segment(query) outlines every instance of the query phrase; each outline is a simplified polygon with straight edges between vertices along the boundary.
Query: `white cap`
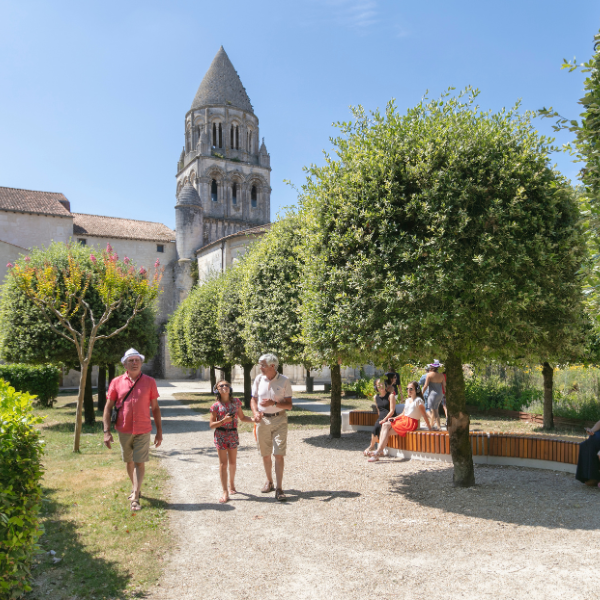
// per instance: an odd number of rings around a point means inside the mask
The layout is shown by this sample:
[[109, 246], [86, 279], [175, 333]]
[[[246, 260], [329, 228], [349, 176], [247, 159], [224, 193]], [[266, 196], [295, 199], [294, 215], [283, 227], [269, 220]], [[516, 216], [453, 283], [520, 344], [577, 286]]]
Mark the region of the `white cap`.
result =
[[121, 360], [122, 364], [125, 364], [126, 360], [131, 357], [134, 356], [140, 357], [140, 358], [143, 363], [145, 359], [144, 355], [140, 354], [138, 351], [133, 348], [129, 348], [125, 353]]

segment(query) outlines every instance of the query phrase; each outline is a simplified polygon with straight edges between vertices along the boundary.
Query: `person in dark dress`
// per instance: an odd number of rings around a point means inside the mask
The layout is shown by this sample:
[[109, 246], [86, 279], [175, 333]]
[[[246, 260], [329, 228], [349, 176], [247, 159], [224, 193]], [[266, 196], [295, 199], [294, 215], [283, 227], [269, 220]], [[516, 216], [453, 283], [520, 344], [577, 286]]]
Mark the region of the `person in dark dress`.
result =
[[380, 379], [376, 380], [375, 385], [377, 392], [374, 399], [378, 412], [378, 419], [373, 429], [372, 433], [370, 446], [363, 452], [366, 457], [370, 452], [374, 450], [375, 446], [378, 442], [382, 424], [395, 416], [396, 399], [396, 395], [394, 387], [395, 377], [388, 379]]
[[585, 431], [590, 437], [579, 445], [579, 455], [576, 473], [576, 479], [587, 485], [592, 486], [600, 485], [600, 420], [591, 428], [586, 428]]

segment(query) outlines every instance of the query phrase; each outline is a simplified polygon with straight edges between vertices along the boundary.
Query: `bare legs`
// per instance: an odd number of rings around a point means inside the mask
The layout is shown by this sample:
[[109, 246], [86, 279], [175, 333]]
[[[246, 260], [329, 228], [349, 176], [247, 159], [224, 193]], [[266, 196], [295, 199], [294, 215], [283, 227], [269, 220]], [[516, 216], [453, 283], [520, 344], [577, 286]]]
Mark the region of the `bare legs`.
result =
[[432, 427], [435, 429], [441, 429], [441, 424], [440, 419], [439, 408], [437, 409], [428, 410], [427, 413], [431, 421]]
[[[235, 486], [236, 458], [237, 458], [237, 448], [231, 448], [229, 449], [218, 449], [219, 467], [220, 476], [223, 492], [223, 494], [219, 501], [221, 503], [226, 503], [229, 499], [229, 493], [233, 494], [237, 493]], [[229, 488], [228, 485], [228, 466], [229, 468]]]
[[139, 497], [145, 473], [145, 463], [135, 463], [132, 461], [126, 463], [128, 475], [132, 483], [132, 488], [133, 492], [131, 498], [131, 499], [135, 500], [139, 499]]
[[[276, 489], [282, 489], [282, 482], [284, 467], [284, 456], [280, 455], [273, 455], [275, 459], [275, 467]], [[267, 456], [263, 456], [263, 463], [268, 482], [273, 483], [272, 470], [272, 461], [271, 454]]]
[[370, 445], [364, 451], [364, 455], [366, 456], [371, 452], [374, 450], [375, 446], [377, 443], [379, 438], [376, 436], [372, 434], [371, 439]]
[[384, 449], [386, 448], [389, 437], [392, 430], [392, 426], [389, 421], [382, 424], [381, 433], [379, 440], [378, 448], [374, 455], [375, 457], [383, 456]]

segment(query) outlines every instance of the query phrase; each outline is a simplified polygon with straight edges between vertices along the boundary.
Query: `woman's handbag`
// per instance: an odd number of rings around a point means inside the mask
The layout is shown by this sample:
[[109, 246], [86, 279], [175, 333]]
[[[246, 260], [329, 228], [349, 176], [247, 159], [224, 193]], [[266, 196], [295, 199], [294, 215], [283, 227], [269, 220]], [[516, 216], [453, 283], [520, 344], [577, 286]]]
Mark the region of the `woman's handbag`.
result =
[[[112, 407], [111, 416], [111, 423], [116, 423], [118, 418], [118, 413], [120, 409], [116, 404]], [[121, 402], [121, 409], [125, 402], [137, 384], [139, 380], [144, 376], [141, 373], [140, 375], [133, 385], [129, 390]]]

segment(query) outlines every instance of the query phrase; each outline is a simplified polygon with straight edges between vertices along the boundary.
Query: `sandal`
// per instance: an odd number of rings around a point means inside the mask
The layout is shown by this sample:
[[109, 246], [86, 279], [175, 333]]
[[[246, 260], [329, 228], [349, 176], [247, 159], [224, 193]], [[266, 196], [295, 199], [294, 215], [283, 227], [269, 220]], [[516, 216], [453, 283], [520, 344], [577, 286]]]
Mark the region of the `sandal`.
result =
[[380, 460], [380, 456], [378, 454], [374, 454], [369, 457], [368, 462], [377, 462]]
[[140, 511], [142, 507], [141, 506], [138, 500], [134, 499], [132, 499], [130, 503], [130, 510], [134, 512]]
[[229, 495], [234, 495], [238, 493], [236, 489], [234, 488], [230, 488], [229, 491]]
[[366, 457], [368, 457], [373, 450], [370, 448], [368, 448], [363, 451], [363, 455]]
[[223, 496], [219, 499], [219, 503], [222, 504], [224, 504], [228, 502], [229, 500], [229, 496], [225, 494], [223, 494]]
[[263, 487], [261, 490], [261, 493], [268, 493], [274, 491], [275, 489], [274, 485], [272, 481], [268, 481]]
[[[135, 499], [134, 494], [134, 492], [133, 489], [128, 497], [128, 501], [129, 499], [130, 501]], [[141, 490], [140, 490], [138, 498], [141, 498]]]
[[283, 502], [287, 500], [287, 497], [281, 488], [279, 488], [275, 490], [275, 499], [280, 502]]

